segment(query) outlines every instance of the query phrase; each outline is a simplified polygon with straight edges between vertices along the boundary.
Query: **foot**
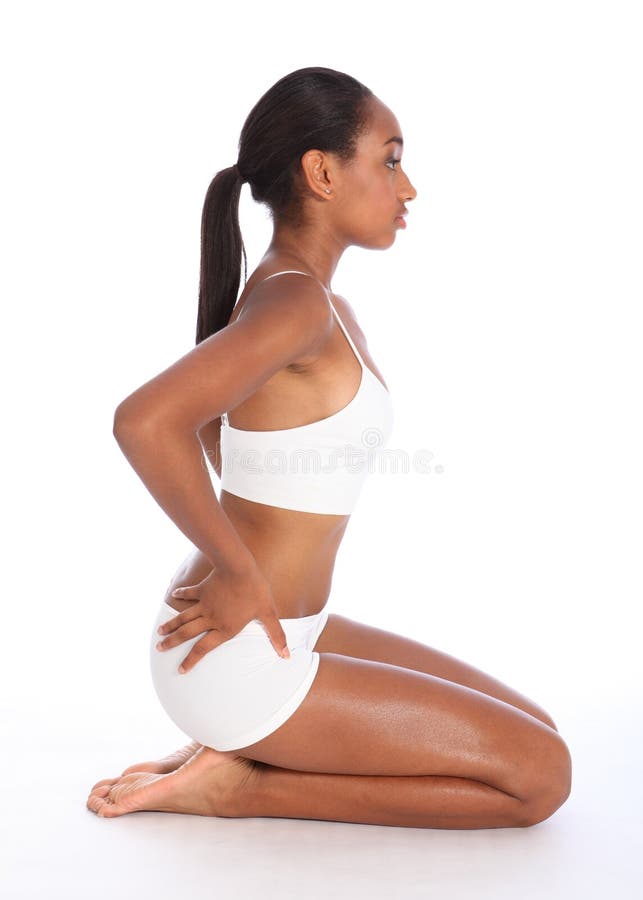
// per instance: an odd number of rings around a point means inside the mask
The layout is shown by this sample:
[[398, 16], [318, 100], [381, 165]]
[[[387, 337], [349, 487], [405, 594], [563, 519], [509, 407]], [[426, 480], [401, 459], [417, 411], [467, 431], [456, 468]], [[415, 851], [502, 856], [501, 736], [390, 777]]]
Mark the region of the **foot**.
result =
[[112, 779], [105, 779], [94, 785], [87, 801], [86, 807], [101, 817], [114, 817], [137, 811], [150, 810], [207, 816], [222, 816], [233, 815], [232, 811], [238, 804], [239, 794], [250, 789], [258, 777], [258, 764], [233, 752], [221, 752], [202, 745], [186, 762], [173, 772], [162, 774], [135, 772]]
[[166, 756], [159, 760], [144, 762], [130, 766], [120, 774], [125, 775], [135, 772], [140, 772], [160, 774], [166, 774], [176, 770], [191, 758], [202, 745], [196, 741], [193, 741], [182, 748]]

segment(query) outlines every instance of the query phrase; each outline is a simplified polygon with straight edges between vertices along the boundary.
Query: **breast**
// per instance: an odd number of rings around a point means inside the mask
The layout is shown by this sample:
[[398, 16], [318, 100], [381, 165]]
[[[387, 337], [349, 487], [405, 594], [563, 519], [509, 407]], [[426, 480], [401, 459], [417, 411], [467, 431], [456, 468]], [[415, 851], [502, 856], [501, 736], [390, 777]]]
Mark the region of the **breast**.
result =
[[377, 466], [377, 459], [388, 443], [393, 426], [393, 407], [390, 395], [371, 372], [354, 401], [336, 414], [316, 422], [294, 428], [269, 431], [242, 431], [223, 424], [221, 430], [222, 489], [246, 499], [293, 510], [340, 515], [350, 514], [355, 506], [367, 474]]

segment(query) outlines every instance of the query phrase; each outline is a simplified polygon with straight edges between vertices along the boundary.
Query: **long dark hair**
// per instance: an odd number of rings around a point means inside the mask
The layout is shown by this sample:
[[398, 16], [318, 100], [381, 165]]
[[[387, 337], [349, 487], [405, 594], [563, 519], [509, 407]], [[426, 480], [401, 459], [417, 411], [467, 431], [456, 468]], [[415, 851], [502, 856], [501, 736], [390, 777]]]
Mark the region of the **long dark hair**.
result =
[[244, 260], [244, 279], [247, 280], [247, 259], [239, 224], [239, 200], [242, 183], [248, 181], [254, 201], [266, 204], [274, 220], [287, 221], [295, 225], [300, 222], [303, 194], [296, 188], [301, 156], [310, 148], [332, 153], [346, 162], [353, 157], [357, 141], [368, 122], [368, 99], [373, 96], [371, 89], [347, 74], [325, 67], [309, 67], [294, 71], [277, 81], [259, 100], [251, 110], [241, 130], [237, 163], [216, 173], [206, 192], [201, 223], [201, 255], [196, 344], [201, 342], [227, 325], [236, 302], [240, 281], [242, 252]]

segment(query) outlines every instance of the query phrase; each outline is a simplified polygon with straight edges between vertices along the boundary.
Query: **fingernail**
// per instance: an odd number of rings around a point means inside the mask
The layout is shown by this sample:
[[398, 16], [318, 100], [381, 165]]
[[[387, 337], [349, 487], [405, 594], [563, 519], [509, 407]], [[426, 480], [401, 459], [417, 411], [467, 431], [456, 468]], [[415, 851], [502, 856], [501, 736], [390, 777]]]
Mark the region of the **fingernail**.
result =
[[164, 625], [163, 627], [162, 625], [158, 627], [157, 632], [159, 634], [163, 634], [164, 632]]
[[186, 670], [185, 669], [183, 665], [180, 665], [178, 668], [179, 673], [184, 674]]
[[290, 658], [290, 654], [287, 646], [282, 649], [282, 657], [287, 659]]
[[162, 642], [158, 642], [156, 645], [156, 649], [160, 651], [162, 651], [165, 649], [162, 644]]

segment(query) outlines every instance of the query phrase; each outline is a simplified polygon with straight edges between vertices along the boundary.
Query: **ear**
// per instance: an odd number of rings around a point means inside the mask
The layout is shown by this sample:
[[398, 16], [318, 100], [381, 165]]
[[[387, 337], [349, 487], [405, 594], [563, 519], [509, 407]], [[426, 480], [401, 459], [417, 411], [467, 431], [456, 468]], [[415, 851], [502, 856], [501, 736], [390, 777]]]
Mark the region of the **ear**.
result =
[[336, 165], [330, 154], [316, 149], [307, 150], [301, 158], [302, 177], [309, 190], [321, 199], [327, 200], [333, 193], [333, 172]]

